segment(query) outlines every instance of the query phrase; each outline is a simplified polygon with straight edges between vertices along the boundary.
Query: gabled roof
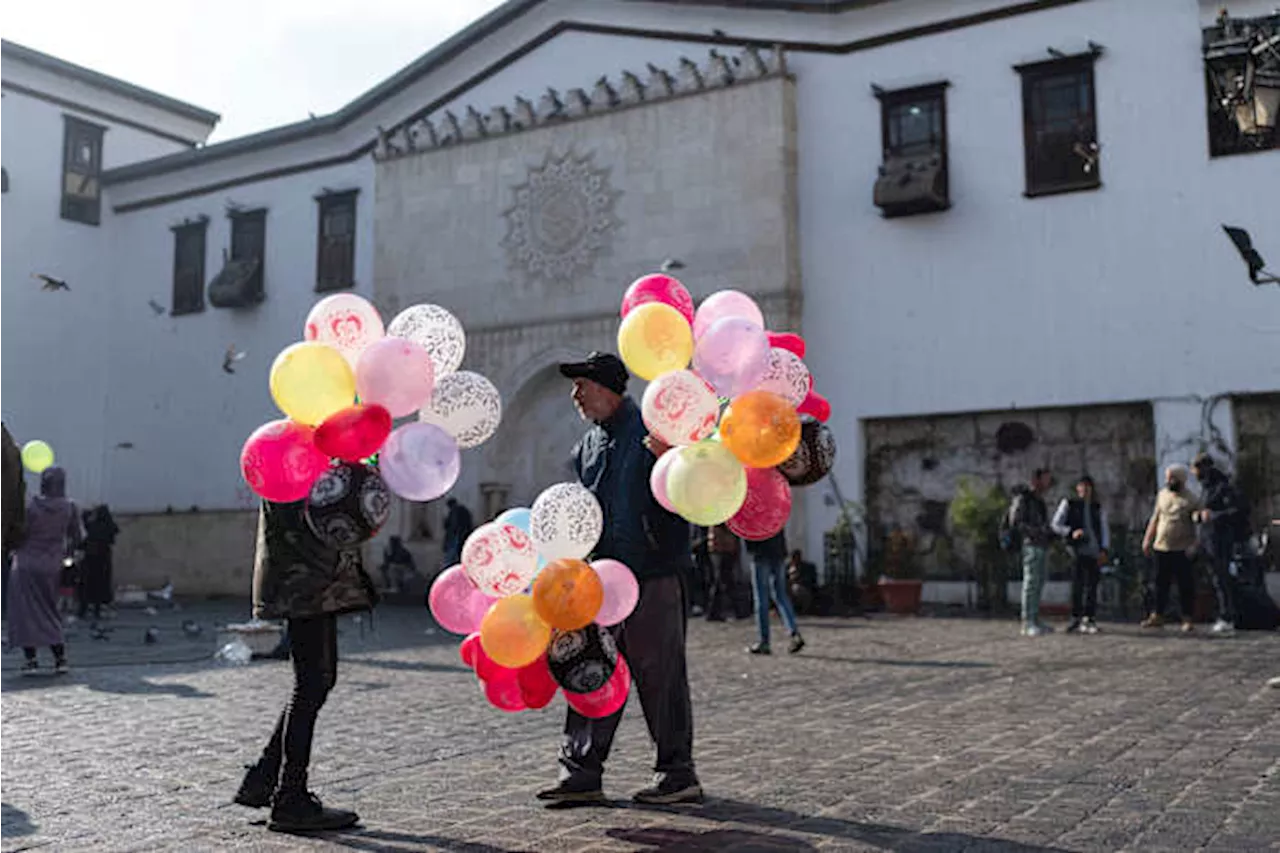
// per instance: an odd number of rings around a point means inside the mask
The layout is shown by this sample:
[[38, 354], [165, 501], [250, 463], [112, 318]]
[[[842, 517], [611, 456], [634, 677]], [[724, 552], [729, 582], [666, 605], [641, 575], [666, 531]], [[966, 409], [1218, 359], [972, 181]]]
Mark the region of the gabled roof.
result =
[[119, 95], [166, 111], [178, 116], [212, 126], [221, 119], [219, 114], [156, 92], [66, 61], [8, 40], [0, 40], [0, 53], [5, 58], [11, 58]]

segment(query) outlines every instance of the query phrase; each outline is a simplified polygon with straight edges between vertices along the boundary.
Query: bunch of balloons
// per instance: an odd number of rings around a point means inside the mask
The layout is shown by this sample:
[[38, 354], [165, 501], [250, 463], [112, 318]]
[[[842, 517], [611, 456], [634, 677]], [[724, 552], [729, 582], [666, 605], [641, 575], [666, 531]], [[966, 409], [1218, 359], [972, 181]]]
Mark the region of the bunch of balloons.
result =
[[803, 360], [807, 346], [799, 335], [766, 331], [762, 311], [750, 297], [733, 289], [713, 293], [696, 308], [689, 292], [678, 280], [662, 273], [642, 277], [629, 287], [622, 302], [618, 344], [621, 357], [633, 373], [650, 382], [642, 398], [642, 415], [649, 432], [673, 447], [654, 467], [650, 486], [659, 504], [701, 527], [726, 523], [737, 535], [749, 540], [767, 540], [781, 531], [791, 514], [792, 486], [808, 485], [824, 477], [834, 461], [834, 442], [826, 425], [831, 405], [813, 389], [813, 378]]
[[442, 572], [432, 585], [427, 602], [436, 621], [450, 632], [467, 635], [460, 647], [461, 658], [475, 671], [487, 700], [498, 709], [511, 712], [546, 707], [561, 688], [569, 705], [588, 717], [607, 717], [625, 704], [630, 688], [630, 672], [607, 627], [620, 623], [634, 610], [639, 598], [638, 582], [629, 568], [616, 560], [585, 561], [603, 532], [603, 513], [594, 495], [579, 483], [557, 483], [541, 493], [530, 508], [513, 508], [473, 531], [463, 545], [461, 563]]
[[[334, 544], [354, 545], [372, 536], [390, 514], [390, 492], [412, 501], [428, 501], [448, 493], [460, 474], [460, 449], [477, 446], [495, 433], [501, 416], [501, 400], [495, 387], [480, 374], [459, 370], [466, 347], [463, 325], [444, 307], [424, 304], [407, 308], [386, 326], [374, 305], [354, 294], [344, 293], [323, 298], [311, 309], [303, 328], [303, 340], [282, 350], [270, 368], [269, 385], [272, 397], [286, 417], [260, 426], [244, 443], [240, 460], [242, 475], [255, 494], [274, 503], [307, 500], [307, 520], [319, 537]], [[396, 427], [394, 421], [413, 415], [417, 419]]]

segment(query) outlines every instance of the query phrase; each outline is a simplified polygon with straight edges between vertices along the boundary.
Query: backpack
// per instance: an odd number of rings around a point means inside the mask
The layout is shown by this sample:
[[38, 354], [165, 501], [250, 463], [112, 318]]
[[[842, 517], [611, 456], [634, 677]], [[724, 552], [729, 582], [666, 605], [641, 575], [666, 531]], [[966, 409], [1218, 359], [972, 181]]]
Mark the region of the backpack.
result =
[[998, 535], [999, 546], [1001, 550], [1007, 553], [1017, 552], [1021, 547], [1021, 535], [1014, 522], [1015, 514], [1018, 508], [1020, 496], [1015, 496], [1000, 519]]

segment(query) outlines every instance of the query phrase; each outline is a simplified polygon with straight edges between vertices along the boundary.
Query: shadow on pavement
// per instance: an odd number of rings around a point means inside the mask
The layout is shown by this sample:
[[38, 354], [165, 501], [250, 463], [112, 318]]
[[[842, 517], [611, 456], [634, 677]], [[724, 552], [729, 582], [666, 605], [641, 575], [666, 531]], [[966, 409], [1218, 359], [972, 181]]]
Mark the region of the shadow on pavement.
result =
[[469, 673], [472, 671], [460, 664], [440, 664], [428, 662], [415, 662], [396, 660], [387, 660], [358, 657], [344, 657], [339, 659], [341, 664], [358, 665], [394, 671], [404, 671], [446, 673]]
[[854, 664], [863, 664], [902, 667], [947, 668], [992, 668], [994, 664], [978, 661], [943, 661], [877, 658], [854, 658], [813, 654], [805, 652], [800, 656], [805, 659]]
[[[686, 808], [630, 804], [628, 808], [672, 814], [692, 814], [702, 819], [729, 823], [752, 824], [763, 827], [858, 842], [896, 853], [933, 853], [979, 849], [986, 853], [1067, 853], [1061, 848], [1042, 846], [953, 832], [926, 833], [899, 827], [827, 817], [811, 816], [792, 811], [723, 798], [708, 798], [704, 806], [691, 812]], [[691, 847], [671, 849], [717, 849]]]
[[486, 844], [469, 842], [438, 836], [356, 828], [351, 830], [324, 836], [327, 841], [337, 847], [369, 851], [414, 851], [424, 849], [447, 851], [451, 853], [517, 853], [515, 851]]
[[610, 837], [628, 843], [646, 845], [645, 849], [652, 849], [657, 853], [696, 853], [700, 851], [731, 850], [741, 853], [779, 853], [783, 851], [806, 851], [817, 850], [814, 846], [796, 838], [773, 836], [741, 830], [714, 830], [703, 832], [694, 832], [669, 829], [652, 828], [648, 829], [616, 829], [605, 832]]
[[167, 695], [179, 698], [201, 699], [214, 698], [215, 694], [209, 693], [186, 684], [164, 684], [151, 682], [139, 675], [120, 671], [120, 667], [110, 671], [105, 670], [84, 674], [73, 671], [70, 675], [55, 677], [26, 677], [6, 675], [3, 681], [3, 691], [7, 693], [82, 686], [92, 691], [121, 695]]
[[38, 828], [32, 821], [26, 812], [7, 803], [1, 803], [0, 808], [2, 815], [0, 822], [2, 829], [3, 838], [18, 837], [33, 834]]

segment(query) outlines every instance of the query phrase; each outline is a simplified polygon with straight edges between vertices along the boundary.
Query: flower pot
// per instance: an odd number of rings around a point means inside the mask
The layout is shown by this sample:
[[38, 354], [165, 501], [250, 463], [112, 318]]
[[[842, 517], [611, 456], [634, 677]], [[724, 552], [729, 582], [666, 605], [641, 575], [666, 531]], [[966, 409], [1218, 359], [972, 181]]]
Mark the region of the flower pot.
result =
[[892, 613], [901, 614], [915, 614], [919, 609], [923, 585], [921, 580], [902, 580], [886, 578], [880, 578], [878, 588], [887, 610]]

